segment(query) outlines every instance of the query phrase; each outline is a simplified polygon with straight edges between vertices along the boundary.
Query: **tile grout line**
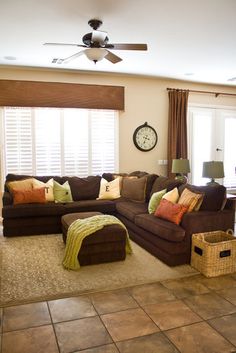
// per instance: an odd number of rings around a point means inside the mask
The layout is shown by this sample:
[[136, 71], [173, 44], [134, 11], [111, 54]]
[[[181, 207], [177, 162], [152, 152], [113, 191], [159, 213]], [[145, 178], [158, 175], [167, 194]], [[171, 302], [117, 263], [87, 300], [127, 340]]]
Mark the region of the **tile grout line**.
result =
[[60, 353], [61, 352], [57, 337], [56, 332], [52, 318], [51, 312], [49, 306], [48, 301], [46, 301], [47, 306], [51, 321], [51, 323], [53, 330], [56, 342], [58, 348], [58, 352]]

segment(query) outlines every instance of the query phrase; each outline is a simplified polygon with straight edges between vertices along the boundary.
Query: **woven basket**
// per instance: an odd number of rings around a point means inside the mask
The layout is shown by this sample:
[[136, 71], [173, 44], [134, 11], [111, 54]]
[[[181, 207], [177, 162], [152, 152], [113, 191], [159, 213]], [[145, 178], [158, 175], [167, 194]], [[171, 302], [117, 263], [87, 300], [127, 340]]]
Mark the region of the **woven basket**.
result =
[[233, 230], [228, 230], [225, 232], [221, 230], [217, 231], [202, 233], [192, 234], [192, 241], [191, 264], [190, 265], [207, 277], [214, 277], [225, 274], [236, 272], [236, 239], [233, 234]]

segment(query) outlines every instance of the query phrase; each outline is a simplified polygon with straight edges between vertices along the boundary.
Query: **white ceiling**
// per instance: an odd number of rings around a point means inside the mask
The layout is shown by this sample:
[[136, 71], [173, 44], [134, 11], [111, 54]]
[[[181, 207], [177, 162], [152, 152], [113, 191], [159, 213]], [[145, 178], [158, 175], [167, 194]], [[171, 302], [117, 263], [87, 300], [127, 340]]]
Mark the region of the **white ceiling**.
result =
[[[135, 74], [211, 83], [217, 84], [236, 85], [236, 0], [69, 0], [0, 0], [0, 65], [7, 65], [64, 69]], [[124, 60], [114, 65], [105, 59], [95, 64], [87, 59], [84, 55], [69, 63], [60, 65], [51, 63], [53, 58], [65, 58], [77, 52], [83, 48], [71, 47], [55, 47], [43, 46], [43, 42], [65, 42], [82, 44], [82, 36], [92, 30], [88, 24], [88, 19], [97, 18], [103, 21], [100, 30], [108, 31], [109, 43], [147, 43], [149, 51], [113, 51]]]

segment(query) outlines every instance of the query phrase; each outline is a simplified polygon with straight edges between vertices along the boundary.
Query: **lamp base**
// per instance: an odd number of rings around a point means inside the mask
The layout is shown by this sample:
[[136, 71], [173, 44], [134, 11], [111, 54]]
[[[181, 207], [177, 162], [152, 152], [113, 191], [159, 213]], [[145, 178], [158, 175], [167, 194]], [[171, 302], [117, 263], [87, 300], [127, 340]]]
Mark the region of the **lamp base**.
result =
[[176, 175], [175, 180], [176, 180], [180, 181], [185, 184], [185, 182], [186, 184], [188, 180], [187, 177], [185, 175], [181, 174], [182, 175]]
[[215, 186], [220, 185], [220, 184], [214, 181], [209, 181], [211, 182], [206, 183], [206, 185], [211, 186]]
[[216, 186], [220, 184], [216, 182], [215, 179], [212, 178], [211, 181], [207, 182], [206, 185], [211, 186]]

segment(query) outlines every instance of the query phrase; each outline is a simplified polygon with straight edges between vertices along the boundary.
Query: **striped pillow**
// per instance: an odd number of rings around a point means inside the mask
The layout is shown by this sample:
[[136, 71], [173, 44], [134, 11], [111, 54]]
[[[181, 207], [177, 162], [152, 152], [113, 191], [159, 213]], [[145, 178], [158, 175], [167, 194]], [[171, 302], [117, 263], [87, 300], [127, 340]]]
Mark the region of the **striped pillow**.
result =
[[195, 193], [185, 188], [180, 197], [177, 203], [188, 207], [188, 211], [186, 212], [198, 211], [203, 200], [204, 194], [200, 193]]

